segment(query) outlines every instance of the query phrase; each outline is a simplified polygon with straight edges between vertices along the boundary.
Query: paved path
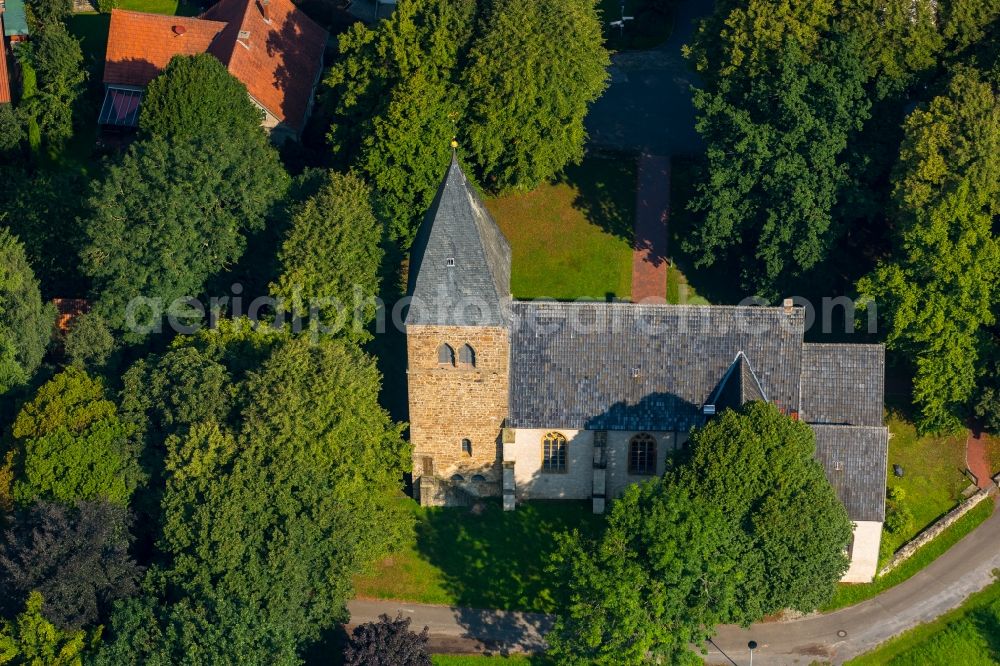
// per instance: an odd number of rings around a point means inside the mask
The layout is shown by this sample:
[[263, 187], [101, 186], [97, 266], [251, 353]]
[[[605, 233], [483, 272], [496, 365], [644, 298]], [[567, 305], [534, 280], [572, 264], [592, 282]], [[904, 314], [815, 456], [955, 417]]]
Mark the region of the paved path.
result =
[[631, 295], [633, 302], [666, 302], [668, 264], [667, 253], [667, 226], [669, 210], [670, 180], [670, 160], [666, 157], [655, 156], [643, 153], [638, 160], [637, 197]]
[[979, 427], [973, 425], [970, 429], [967, 437], [966, 450], [966, 462], [968, 468], [976, 478], [979, 489], [987, 489], [993, 486], [991, 465], [983, 432]]
[[[903, 583], [864, 603], [828, 614], [811, 616], [792, 621], [757, 624], [748, 629], [730, 626], [720, 627], [706, 660], [711, 664], [743, 665], [748, 663], [747, 642], [754, 639], [760, 645], [754, 655], [758, 663], [772, 666], [807, 665], [815, 661], [830, 661], [836, 664], [870, 650], [886, 640], [916, 625], [927, 622], [958, 606], [971, 594], [993, 582], [993, 570], [1000, 568], [1000, 514], [999, 510], [988, 520], [921, 572]], [[456, 652], [501, 649], [516, 651], [536, 651], [552, 622], [542, 615], [463, 609], [388, 601], [355, 600], [349, 605], [353, 623], [368, 621], [383, 612], [393, 615], [399, 610], [412, 617], [415, 628], [430, 627], [434, 646]]]
[[675, 15], [676, 24], [670, 37], [663, 45], [648, 51], [626, 52], [612, 56], [609, 87], [590, 109], [586, 121], [591, 144], [600, 147], [663, 155], [700, 153], [703, 149], [702, 141], [694, 129], [695, 115], [691, 100], [690, 87], [696, 80], [681, 52], [682, 46], [690, 40], [696, 21], [712, 11], [713, 0], [681, 0]]

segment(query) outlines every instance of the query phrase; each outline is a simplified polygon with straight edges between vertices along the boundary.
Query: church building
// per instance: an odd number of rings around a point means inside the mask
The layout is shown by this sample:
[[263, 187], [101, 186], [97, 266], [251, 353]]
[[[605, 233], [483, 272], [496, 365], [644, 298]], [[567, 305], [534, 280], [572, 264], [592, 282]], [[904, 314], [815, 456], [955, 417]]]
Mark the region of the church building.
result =
[[888, 432], [883, 423], [884, 349], [881, 345], [804, 343], [805, 315], [801, 307], [715, 306], [589, 302], [517, 301], [510, 296], [511, 248], [454, 158], [415, 242], [411, 259], [409, 294], [412, 300], [406, 319], [410, 434], [413, 450], [414, 491], [423, 505], [464, 504], [479, 496], [501, 496], [505, 510], [514, 510], [518, 502], [534, 499], [589, 499], [597, 514], [628, 485], [663, 473], [671, 455], [685, 446], [691, 430], [721, 411], [754, 400], [769, 401], [791, 417], [809, 423], [816, 435], [816, 455], [855, 526], [847, 582], [869, 582], [875, 574], [884, 514]]

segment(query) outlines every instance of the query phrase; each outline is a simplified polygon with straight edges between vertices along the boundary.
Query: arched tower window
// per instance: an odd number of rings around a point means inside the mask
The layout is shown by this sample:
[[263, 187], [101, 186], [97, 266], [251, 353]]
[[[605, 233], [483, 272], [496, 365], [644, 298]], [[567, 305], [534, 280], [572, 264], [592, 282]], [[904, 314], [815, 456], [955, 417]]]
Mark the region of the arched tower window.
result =
[[640, 433], [631, 439], [629, 447], [629, 473], [637, 475], [652, 475], [656, 473], [656, 441], [654, 437], [647, 433]]
[[476, 365], [475, 350], [468, 344], [464, 344], [459, 350], [459, 362], [463, 365], [473, 367]]
[[471, 455], [472, 453], [472, 444], [470, 439], [466, 438], [461, 440], [462, 454]]
[[549, 432], [544, 437], [542, 443], [542, 471], [546, 473], [562, 473], [567, 471], [567, 440], [563, 434], [556, 432]]
[[462, 482], [464, 481], [464, 477], [460, 474], [456, 474], [451, 475], [451, 480], [454, 482]]
[[438, 363], [442, 366], [455, 366], [455, 353], [453, 348], [446, 343], [442, 343], [438, 348]]

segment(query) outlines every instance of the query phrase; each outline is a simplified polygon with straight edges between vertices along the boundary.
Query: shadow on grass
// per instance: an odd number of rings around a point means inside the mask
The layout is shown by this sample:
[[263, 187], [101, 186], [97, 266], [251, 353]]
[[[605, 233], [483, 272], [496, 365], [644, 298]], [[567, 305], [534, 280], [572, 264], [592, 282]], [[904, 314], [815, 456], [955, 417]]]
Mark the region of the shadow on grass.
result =
[[555, 534], [576, 528], [586, 535], [596, 535], [604, 519], [594, 515], [588, 501], [527, 502], [519, 505], [516, 511], [504, 512], [496, 499], [482, 502], [482, 511], [478, 516], [467, 508], [438, 508], [425, 510], [417, 525], [417, 549], [432, 564], [443, 572], [447, 588], [459, 606], [505, 610], [523, 610], [546, 613], [553, 612], [559, 605], [556, 581], [546, 572], [549, 556], [555, 549]]
[[634, 236], [636, 174], [636, 158], [633, 154], [601, 151], [588, 154], [580, 165], [569, 166], [556, 182], [574, 187], [580, 192], [573, 202], [573, 207], [582, 212], [589, 222], [599, 227], [607, 233], [626, 240], [631, 243]]

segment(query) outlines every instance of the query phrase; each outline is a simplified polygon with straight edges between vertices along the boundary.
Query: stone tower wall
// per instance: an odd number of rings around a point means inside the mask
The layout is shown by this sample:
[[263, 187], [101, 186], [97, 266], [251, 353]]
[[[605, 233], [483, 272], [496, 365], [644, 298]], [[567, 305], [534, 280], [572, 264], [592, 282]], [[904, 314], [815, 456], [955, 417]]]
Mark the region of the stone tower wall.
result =
[[[408, 377], [408, 395], [411, 439], [414, 459], [413, 474], [416, 487], [427, 469], [427, 459], [433, 460], [433, 476], [446, 481], [456, 474], [462, 475], [468, 490], [477, 494], [499, 494], [500, 470], [500, 433], [508, 412], [509, 331], [502, 327], [421, 326], [407, 327]], [[438, 363], [438, 348], [443, 343], [449, 344], [455, 352], [456, 366], [447, 368]], [[464, 366], [459, 359], [460, 348], [467, 343], [475, 350], [475, 367]], [[462, 439], [470, 439], [472, 446], [471, 455], [462, 452]], [[487, 483], [473, 483], [471, 478], [475, 473], [486, 477]]]

